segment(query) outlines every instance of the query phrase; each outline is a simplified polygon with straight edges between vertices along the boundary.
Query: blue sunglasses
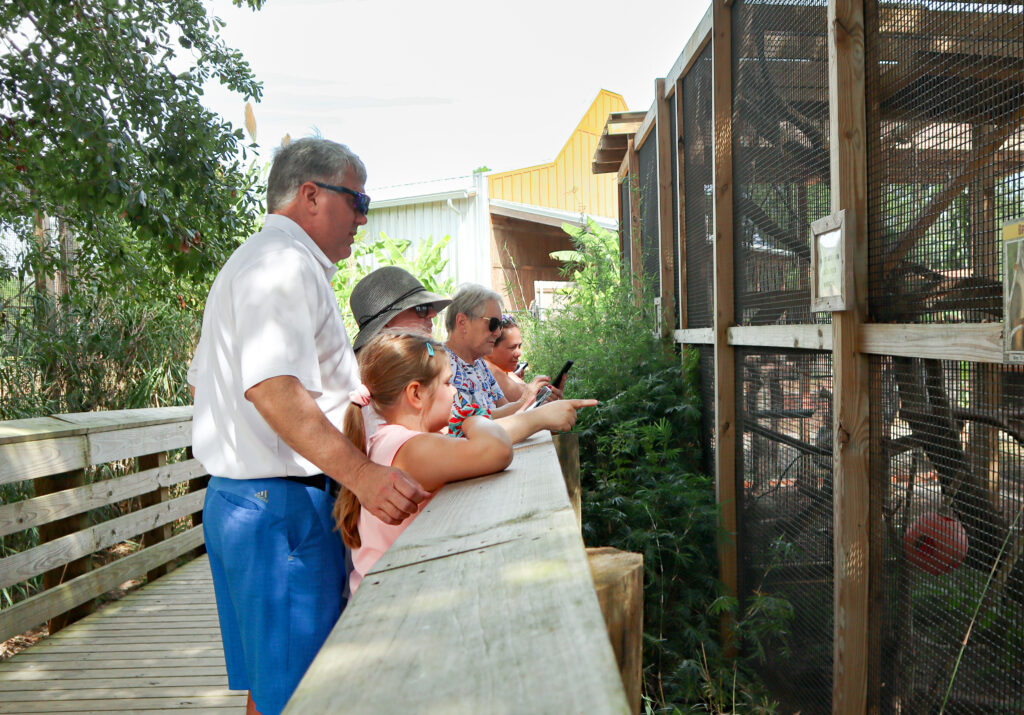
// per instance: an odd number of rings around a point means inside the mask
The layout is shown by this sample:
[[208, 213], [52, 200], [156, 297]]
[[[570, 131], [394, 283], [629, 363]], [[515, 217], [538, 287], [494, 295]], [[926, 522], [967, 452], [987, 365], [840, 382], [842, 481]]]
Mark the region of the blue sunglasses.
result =
[[314, 185], [322, 188], [349, 195], [354, 198], [354, 207], [356, 211], [366, 216], [370, 206], [371, 197], [367, 194], [355, 191], [342, 186], [337, 186], [324, 183], [317, 181], [313, 181]]

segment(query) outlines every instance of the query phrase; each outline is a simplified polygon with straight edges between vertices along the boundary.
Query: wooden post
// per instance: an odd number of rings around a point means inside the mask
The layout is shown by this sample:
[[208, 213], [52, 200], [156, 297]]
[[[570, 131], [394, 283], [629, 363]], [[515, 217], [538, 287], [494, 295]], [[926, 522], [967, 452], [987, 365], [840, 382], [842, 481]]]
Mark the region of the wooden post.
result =
[[[88, 513], [83, 512], [39, 526], [40, 543], [44, 544], [64, 536], [88, 529], [91, 525]], [[34, 481], [35, 494], [37, 497], [86, 485], [85, 470], [79, 469], [70, 472], [39, 478]], [[48, 590], [92, 570], [92, 555], [87, 555], [43, 574], [43, 591]], [[91, 600], [48, 620], [49, 633], [52, 635], [95, 610], [95, 601]]]
[[[142, 546], [147, 547], [152, 546], [172, 536], [172, 524], [168, 523], [144, 533], [141, 538]], [[140, 497], [140, 507], [145, 508], [170, 500], [170, 487], [158, 487], [157, 489]], [[157, 468], [166, 465], [167, 461], [166, 451], [137, 457], [138, 471]], [[152, 581], [167, 573], [168, 569], [167, 564], [162, 564], [147, 572], [147, 581]]]
[[677, 136], [673, 138], [675, 145], [675, 154], [677, 163], [678, 203], [677, 207], [679, 232], [677, 238], [679, 244], [677, 272], [679, 276], [679, 295], [677, 296], [679, 323], [679, 329], [689, 329], [688, 313], [686, 255], [686, 197], [684, 136], [685, 132], [684, 101], [684, 73], [676, 83], [675, 94], [675, 104]]
[[869, 590], [869, 518], [870, 514], [869, 451], [869, 364], [867, 356], [858, 352], [858, 332], [867, 315], [867, 226], [866, 125], [864, 67], [864, 23], [863, 0], [830, 0], [828, 7], [831, 203], [832, 212], [846, 209], [847, 239], [852, 246], [847, 255], [852, 260], [853, 294], [847, 305], [853, 308], [833, 314], [834, 423], [834, 621], [832, 709], [836, 714], [863, 713], [868, 709], [867, 689], [869, 666], [870, 595]]
[[628, 189], [630, 212], [629, 243], [630, 257], [630, 263], [635, 285], [639, 285], [638, 275], [642, 274], [642, 268], [640, 250], [641, 220], [641, 204], [639, 176], [639, 163], [634, 138], [630, 138], [627, 143], [628, 179]]
[[661, 303], [662, 311], [662, 325], [658, 326], [663, 335], [670, 335], [672, 330], [678, 327], [676, 319], [677, 314], [675, 288], [675, 277], [676, 271], [674, 249], [676, 238], [673, 231], [673, 213], [675, 207], [672, 200], [672, 163], [677, 152], [675, 139], [671, 135], [671, 121], [670, 117], [672, 98], [665, 98], [665, 79], [661, 78], [655, 80], [656, 130], [658, 166], [658, 189]]
[[558, 433], [552, 432], [552, 440], [561, 468], [570, 501], [574, 510], [578, 527], [582, 529], [581, 508], [581, 478], [578, 434], [570, 432]]
[[[721, 509], [723, 531], [728, 535], [719, 544], [719, 575], [729, 594], [735, 596], [738, 592], [737, 547], [736, 459], [737, 439], [735, 427], [736, 412], [735, 353], [728, 340], [728, 329], [734, 325], [733, 228], [731, 25], [730, 0], [714, 0], [712, 7], [712, 23], [714, 159], [713, 177], [714, 251], [714, 288], [715, 438], [716, 444], [715, 457], [716, 498]], [[728, 633], [728, 624], [723, 620], [723, 635]]]
[[634, 715], [641, 713], [643, 609], [643, 554], [620, 551], [611, 547], [586, 548], [587, 555], [595, 589], [621, 676], [628, 703]]

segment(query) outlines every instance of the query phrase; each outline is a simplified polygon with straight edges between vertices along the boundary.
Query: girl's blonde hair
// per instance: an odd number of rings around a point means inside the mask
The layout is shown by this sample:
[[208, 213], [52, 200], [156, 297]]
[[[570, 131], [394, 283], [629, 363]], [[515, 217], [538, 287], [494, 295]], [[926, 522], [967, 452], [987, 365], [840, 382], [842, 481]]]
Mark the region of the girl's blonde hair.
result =
[[[370, 392], [370, 404], [379, 413], [396, 404], [402, 395], [407, 385], [414, 381], [426, 386], [431, 384], [439, 377], [448, 361], [448, 356], [442, 343], [420, 334], [384, 329], [359, 351], [358, 359], [362, 382]], [[343, 487], [336, 501], [333, 514], [344, 541], [349, 548], [358, 548], [361, 543], [358, 533], [360, 502], [353, 492]], [[362, 408], [351, 402], [344, 415], [343, 432], [353, 445], [365, 453], [367, 449]]]

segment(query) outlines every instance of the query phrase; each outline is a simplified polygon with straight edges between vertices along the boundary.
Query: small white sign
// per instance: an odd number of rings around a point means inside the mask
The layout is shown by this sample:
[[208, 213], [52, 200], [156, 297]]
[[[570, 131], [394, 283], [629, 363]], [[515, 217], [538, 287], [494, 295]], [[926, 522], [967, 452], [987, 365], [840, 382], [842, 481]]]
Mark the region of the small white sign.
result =
[[811, 227], [811, 310], [817, 312], [846, 310], [850, 300], [850, 290], [851, 282], [848, 275], [847, 246], [845, 222], [846, 209], [814, 222]]

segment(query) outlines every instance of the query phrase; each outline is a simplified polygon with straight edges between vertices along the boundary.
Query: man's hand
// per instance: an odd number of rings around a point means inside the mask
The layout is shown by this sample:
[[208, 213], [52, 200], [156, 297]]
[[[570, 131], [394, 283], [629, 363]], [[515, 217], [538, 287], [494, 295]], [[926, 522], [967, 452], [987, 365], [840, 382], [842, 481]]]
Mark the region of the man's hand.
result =
[[415, 512], [421, 502], [430, 496], [418, 483], [402, 470], [393, 467], [380, 465], [372, 462], [366, 462], [357, 470], [352, 483], [347, 485], [355, 494], [364, 508], [387, 524], [398, 525]]

